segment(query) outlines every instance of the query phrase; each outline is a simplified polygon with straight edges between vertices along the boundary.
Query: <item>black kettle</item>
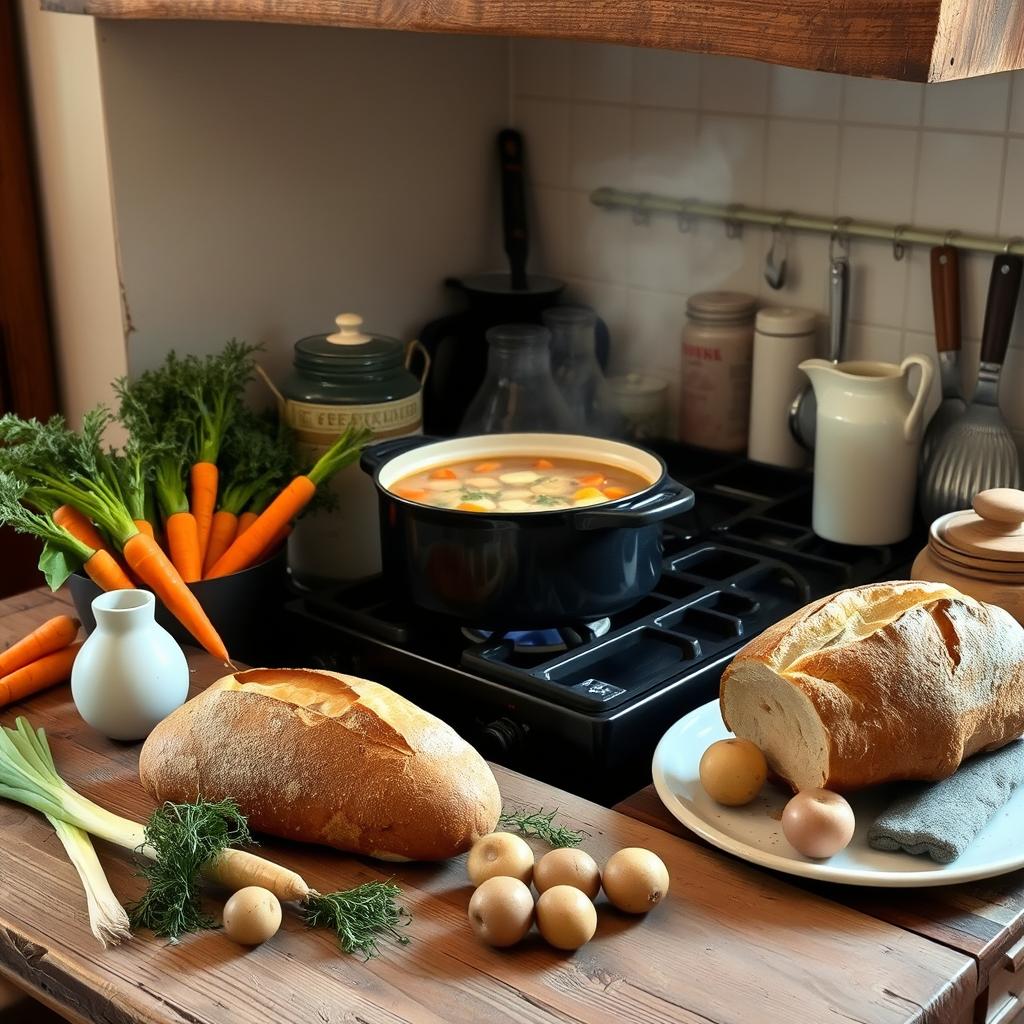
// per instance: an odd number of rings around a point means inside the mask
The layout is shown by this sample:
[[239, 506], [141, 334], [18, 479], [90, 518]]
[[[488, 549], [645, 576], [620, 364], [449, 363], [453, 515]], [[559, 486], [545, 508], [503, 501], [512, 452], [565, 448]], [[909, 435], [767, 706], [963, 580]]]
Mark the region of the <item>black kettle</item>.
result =
[[[488, 347], [484, 336], [488, 328], [505, 323], [541, 323], [541, 311], [558, 304], [566, 282], [543, 275], [527, 274], [528, 237], [524, 191], [523, 142], [520, 132], [507, 128], [498, 134], [498, 149], [501, 169], [504, 246], [510, 265], [509, 272], [493, 272], [446, 278], [445, 285], [462, 293], [467, 301], [464, 310], [431, 321], [420, 331], [419, 340], [431, 357], [431, 369], [424, 386], [424, 430], [429, 435], [451, 436], [457, 432], [462, 418], [485, 377]], [[607, 326], [599, 319], [596, 326], [597, 357], [603, 368], [607, 362], [609, 342]]]

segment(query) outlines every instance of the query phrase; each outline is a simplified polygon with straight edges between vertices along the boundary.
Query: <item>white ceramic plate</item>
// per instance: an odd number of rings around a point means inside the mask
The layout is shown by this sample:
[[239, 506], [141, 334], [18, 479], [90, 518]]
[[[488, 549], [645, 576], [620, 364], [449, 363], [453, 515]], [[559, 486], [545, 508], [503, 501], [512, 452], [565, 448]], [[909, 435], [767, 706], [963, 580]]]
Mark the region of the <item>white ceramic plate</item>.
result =
[[826, 861], [811, 860], [796, 852], [785, 839], [779, 820], [789, 794], [769, 783], [754, 802], [738, 809], [720, 806], [709, 798], [699, 783], [699, 760], [709, 744], [731, 736], [721, 718], [717, 699], [688, 714], [669, 729], [656, 748], [653, 763], [653, 782], [664, 805], [683, 825], [717, 847], [750, 862], [790, 874], [841, 883], [880, 887], [912, 887], [946, 885], [998, 875], [1024, 866], [1024, 787], [1020, 788], [990, 822], [964, 854], [950, 865], [938, 865], [927, 857], [876, 851], [867, 846], [867, 828], [886, 804], [886, 793], [879, 787], [849, 796], [858, 823], [855, 835], [847, 849]]

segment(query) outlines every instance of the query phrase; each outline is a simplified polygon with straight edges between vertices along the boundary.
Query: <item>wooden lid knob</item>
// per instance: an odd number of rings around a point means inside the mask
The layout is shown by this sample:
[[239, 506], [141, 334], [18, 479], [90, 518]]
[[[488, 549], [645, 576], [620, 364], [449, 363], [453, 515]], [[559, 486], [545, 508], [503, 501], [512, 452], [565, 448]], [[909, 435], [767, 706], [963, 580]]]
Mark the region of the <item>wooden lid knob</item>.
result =
[[973, 506], [976, 513], [993, 526], [1001, 525], [1009, 531], [1016, 530], [1024, 521], [1024, 491], [1010, 488], [995, 488], [980, 492], [974, 497]]
[[335, 322], [338, 328], [337, 332], [326, 336], [326, 340], [332, 344], [347, 345], [357, 345], [364, 344], [372, 340], [372, 336], [363, 333], [360, 329], [363, 323], [362, 317], [354, 313], [342, 313], [335, 318]]

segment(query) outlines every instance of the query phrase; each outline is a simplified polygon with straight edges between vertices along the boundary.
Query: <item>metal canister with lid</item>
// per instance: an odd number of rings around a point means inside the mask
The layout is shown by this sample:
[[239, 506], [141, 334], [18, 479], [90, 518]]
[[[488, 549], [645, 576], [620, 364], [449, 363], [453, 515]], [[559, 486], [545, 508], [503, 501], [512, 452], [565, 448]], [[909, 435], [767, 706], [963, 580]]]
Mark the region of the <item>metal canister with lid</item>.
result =
[[680, 418], [680, 439], [688, 443], [727, 452], [743, 452], [747, 444], [754, 320], [757, 299], [747, 294], [728, 291], [713, 291], [694, 295], [687, 301], [687, 323], [683, 331]]
[[[351, 424], [368, 428], [378, 441], [422, 432], [422, 382], [407, 367], [412, 348], [393, 338], [364, 331], [362, 317], [347, 312], [336, 317], [337, 331], [303, 338], [294, 345], [293, 369], [281, 389], [284, 420], [293, 431], [301, 463], [312, 463]], [[340, 471], [330, 485], [335, 499], [334, 508], [315, 511], [300, 519], [289, 541], [289, 563], [297, 579], [310, 584], [328, 580], [351, 580], [379, 572], [381, 565], [377, 497], [371, 480], [354, 464]]]

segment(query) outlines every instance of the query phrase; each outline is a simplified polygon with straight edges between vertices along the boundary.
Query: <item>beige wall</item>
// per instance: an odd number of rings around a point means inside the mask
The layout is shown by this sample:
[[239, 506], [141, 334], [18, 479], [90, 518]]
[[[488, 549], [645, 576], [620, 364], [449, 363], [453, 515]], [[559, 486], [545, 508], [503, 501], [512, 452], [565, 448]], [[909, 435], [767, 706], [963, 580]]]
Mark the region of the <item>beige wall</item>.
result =
[[111, 400], [110, 380], [126, 370], [126, 351], [118, 283], [114, 226], [93, 19], [40, 12], [38, 0], [22, 0], [21, 8], [40, 183], [43, 229], [59, 378], [65, 412], [74, 423], [94, 403]]

